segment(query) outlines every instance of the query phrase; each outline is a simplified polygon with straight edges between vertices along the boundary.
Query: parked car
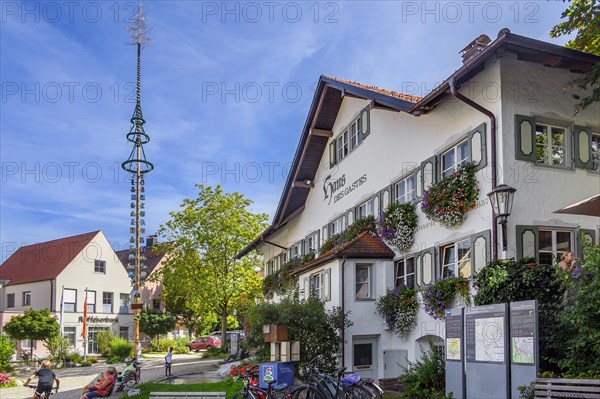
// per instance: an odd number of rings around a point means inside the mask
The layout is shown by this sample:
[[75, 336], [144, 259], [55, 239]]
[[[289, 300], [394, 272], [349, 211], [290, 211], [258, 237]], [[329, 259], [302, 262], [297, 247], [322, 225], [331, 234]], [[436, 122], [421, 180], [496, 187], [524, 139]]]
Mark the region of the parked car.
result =
[[186, 345], [190, 351], [195, 350], [195, 351], [204, 350], [213, 347], [221, 347], [221, 342], [220, 338], [213, 336], [203, 336], [196, 339], [186, 344]]
[[[246, 336], [246, 332], [242, 330], [232, 330], [226, 332], [226, 341], [229, 342], [231, 341], [231, 335], [235, 333], [238, 333], [239, 337], [239, 341], [240, 341], [244, 340]], [[214, 337], [216, 337], [220, 338], [221, 336], [221, 331], [213, 331], [210, 335]]]

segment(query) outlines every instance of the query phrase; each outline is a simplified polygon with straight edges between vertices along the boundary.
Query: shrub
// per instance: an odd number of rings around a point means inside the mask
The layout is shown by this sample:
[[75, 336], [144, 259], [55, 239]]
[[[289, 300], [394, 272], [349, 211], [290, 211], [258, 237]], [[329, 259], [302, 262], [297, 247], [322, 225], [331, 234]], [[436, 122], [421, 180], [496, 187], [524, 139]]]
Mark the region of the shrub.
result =
[[74, 363], [76, 364], [81, 363], [83, 359], [82, 358], [80, 354], [76, 352], [75, 352], [66, 356], [66, 360], [70, 360]]
[[229, 376], [232, 377], [236, 377], [243, 376], [245, 373], [247, 369], [254, 367], [257, 363], [247, 361], [243, 361], [238, 365], [233, 365], [230, 370]]
[[410, 362], [408, 367], [405, 371], [404, 375], [400, 377], [400, 382], [404, 384], [404, 390], [402, 396], [403, 399], [439, 399], [446, 398], [445, 391], [445, 361], [438, 350], [430, 342], [430, 351], [421, 350], [421, 359], [414, 363]]
[[14, 352], [15, 346], [13, 342], [6, 336], [0, 333], [0, 372], [5, 371], [11, 371], [12, 367], [10, 365], [10, 360]]
[[131, 356], [133, 352], [133, 344], [122, 338], [113, 338], [110, 342], [109, 346], [110, 350], [110, 354], [111, 358], [119, 359], [119, 363], [120, 362], [127, 358]]
[[100, 352], [103, 357], [108, 357], [111, 353], [111, 349], [110, 345], [114, 337], [111, 332], [107, 331], [101, 331], [96, 334], [96, 338], [98, 346]]
[[167, 352], [169, 347], [173, 347], [173, 353], [184, 354], [189, 353], [189, 349], [185, 345], [191, 340], [187, 337], [176, 337], [178, 338], [170, 339], [162, 338], [158, 340], [152, 340], [149, 345], [150, 351], [155, 352]]
[[16, 385], [16, 380], [9, 375], [11, 374], [1, 373], [0, 374], [0, 389], [5, 388], [15, 387], [17, 384]]
[[71, 343], [67, 339], [60, 335], [56, 335], [51, 337], [44, 340], [44, 346], [47, 348], [50, 355], [50, 359], [55, 363], [61, 363], [67, 357], [69, 348], [71, 347]]
[[381, 315], [392, 330], [398, 334], [403, 335], [410, 332], [416, 321], [416, 316], [419, 306], [417, 299], [416, 291], [403, 285], [393, 289], [388, 289], [387, 294], [378, 298], [376, 304], [376, 310]]
[[82, 361], [79, 363], [81, 367], [90, 367], [92, 363], [91, 362], [86, 360], [87, 361]]

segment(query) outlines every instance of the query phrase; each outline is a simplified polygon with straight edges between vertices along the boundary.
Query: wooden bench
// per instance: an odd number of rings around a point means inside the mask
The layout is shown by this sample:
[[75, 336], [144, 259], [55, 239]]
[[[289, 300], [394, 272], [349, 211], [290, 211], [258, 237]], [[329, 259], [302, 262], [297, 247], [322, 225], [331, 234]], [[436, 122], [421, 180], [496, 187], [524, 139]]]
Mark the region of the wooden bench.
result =
[[226, 399], [226, 392], [151, 392], [149, 399], [177, 399], [181, 398], [196, 399]]
[[562, 398], [575, 398], [596, 399], [600, 399], [600, 379], [561, 379], [537, 378], [535, 382], [535, 399]]

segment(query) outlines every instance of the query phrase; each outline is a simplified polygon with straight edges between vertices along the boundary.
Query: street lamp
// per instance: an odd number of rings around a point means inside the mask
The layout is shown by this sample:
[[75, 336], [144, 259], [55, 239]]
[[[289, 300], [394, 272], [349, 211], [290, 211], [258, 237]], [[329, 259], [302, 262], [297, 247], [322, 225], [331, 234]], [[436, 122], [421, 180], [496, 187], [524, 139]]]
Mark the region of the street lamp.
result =
[[501, 225], [502, 229], [502, 250], [507, 251], [507, 220], [511, 213], [513, 202], [513, 196], [516, 189], [505, 184], [501, 184], [487, 194], [490, 200], [494, 215], [497, 219], [497, 223]]

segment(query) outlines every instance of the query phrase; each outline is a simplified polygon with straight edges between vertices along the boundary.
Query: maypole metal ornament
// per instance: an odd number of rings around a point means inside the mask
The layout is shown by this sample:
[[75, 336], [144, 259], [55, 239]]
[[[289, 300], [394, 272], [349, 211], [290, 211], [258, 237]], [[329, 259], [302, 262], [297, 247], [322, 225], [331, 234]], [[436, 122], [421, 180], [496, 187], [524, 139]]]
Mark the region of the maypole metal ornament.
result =
[[141, 346], [139, 332], [140, 315], [142, 307], [140, 291], [147, 273], [146, 259], [142, 254], [142, 247], [144, 243], [145, 225], [144, 219], [145, 215], [145, 198], [144, 175], [154, 169], [154, 165], [146, 159], [143, 144], [150, 142], [150, 137], [145, 133], [143, 125], [145, 124], [141, 108], [141, 54], [142, 46], [148, 45], [149, 41], [147, 36], [148, 30], [146, 26], [142, 3], [140, 2], [138, 14], [132, 21], [132, 26], [128, 29], [131, 35], [130, 44], [137, 46], [137, 91], [136, 106], [131, 121], [132, 126], [127, 136], [127, 141], [133, 143], [133, 148], [127, 160], [121, 164], [123, 169], [131, 174], [131, 221], [130, 234], [131, 232], [129, 261], [127, 266], [128, 274], [132, 281], [133, 292], [132, 290], [133, 300], [130, 308], [134, 310], [134, 344], [137, 356], [141, 356]]

